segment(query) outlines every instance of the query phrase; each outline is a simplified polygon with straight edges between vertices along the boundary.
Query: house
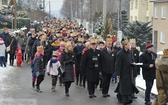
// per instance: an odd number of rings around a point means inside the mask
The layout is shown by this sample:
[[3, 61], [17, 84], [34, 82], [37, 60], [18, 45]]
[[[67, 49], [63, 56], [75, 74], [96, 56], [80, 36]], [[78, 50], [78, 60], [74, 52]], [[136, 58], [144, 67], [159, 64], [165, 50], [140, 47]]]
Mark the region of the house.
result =
[[130, 22], [136, 21], [147, 22], [148, 22], [152, 21], [153, 17], [153, 2], [150, 2], [150, 0], [130, 0]]
[[154, 3], [154, 7], [153, 10], [154, 8], [153, 23], [153, 43], [155, 47], [155, 51], [160, 52], [158, 51], [163, 51], [164, 48], [168, 48], [168, 0], [152, 0], [150, 1]]

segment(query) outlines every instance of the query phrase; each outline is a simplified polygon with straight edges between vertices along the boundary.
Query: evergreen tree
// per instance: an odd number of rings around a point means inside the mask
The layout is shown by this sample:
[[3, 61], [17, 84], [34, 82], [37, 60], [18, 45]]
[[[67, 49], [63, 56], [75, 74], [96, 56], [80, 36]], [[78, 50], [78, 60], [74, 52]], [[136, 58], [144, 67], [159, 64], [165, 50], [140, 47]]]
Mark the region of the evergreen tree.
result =
[[100, 36], [103, 36], [104, 34], [105, 29], [103, 23], [103, 16], [101, 15], [96, 23], [95, 22], [94, 29], [94, 33], [95, 33]]
[[150, 24], [149, 26], [150, 22], [147, 22], [147, 23], [135, 21], [136, 22], [130, 23], [128, 24], [126, 28], [125, 28], [123, 32], [126, 37], [131, 38], [135, 38], [137, 43], [137, 47], [138, 46], [142, 47], [140, 48], [144, 50], [145, 48], [145, 46], [144, 46], [147, 41], [151, 41], [152, 39], [152, 27]]

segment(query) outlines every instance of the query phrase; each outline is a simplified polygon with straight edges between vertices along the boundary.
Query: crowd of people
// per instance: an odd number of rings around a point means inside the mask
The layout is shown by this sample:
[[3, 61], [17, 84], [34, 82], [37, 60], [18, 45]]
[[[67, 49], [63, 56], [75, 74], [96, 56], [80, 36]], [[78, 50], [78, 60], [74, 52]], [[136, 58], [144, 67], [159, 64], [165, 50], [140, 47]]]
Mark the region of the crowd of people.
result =
[[[57, 79], [59, 79], [59, 86], [65, 85], [65, 95], [69, 98], [69, 90], [73, 81], [78, 85], [88, 89], [89, 98], [96, 98], [95, 89], [99, 86], [101, 91], [104, 98], [110, 97], [109, 90], [111, 79], [113, 83], [118, 83], [115, 91], [117, 94], [117, 98], [119, 102], [125, 104], [123, 105], [128, 105], [132, 103], [133, 99], [137, 99], [136, 95], [139, 91], [136, 87], [136, 78], [140, 73], [140, 66], [142, 70], [143, 77], [146, 83], [145, 98], [145, 105], [152, 105], [150, 97], [151, 91], [155, 77], [156, 69], [160, 69], [160, 64], [157, 66], [155, 66], [155, 61], [157, 57], [156, 53], [154, 53], [154, 47], [151, 42], [147, 42], [146, 47], [146, 51], [141, 55], [139, 54], [140, 50], [136, 45], [136, 40], [124, 38], [121, 42], [116, 40], [113, 35], [108, 35], [104, 41], [102, 37], [95, 38], [93, 35], [87, 33], [85, 28], [74, 20], [72, 21], [60, 19], [54, 19], [49, 22], [41, 22], [40, 27], [39, 26], [40, 31], [36, 32], [34, 28], [31, 28], [27, 34], [22, 30], [18, 33], [9, 33], [7, 28], [4, 28], [4, 32], [0, 36], [0, 67], [6, 67], [9, 54], [9, 62], [10, 66], [14, 66], [14, 60], [16, 57], [17, 66], [21, 66], [23, 61], [31, 65], [32, 75], [32, 87], [36, 89], [36, 91], [42, 93], [40, 85], [44, 79], [44, 75], [46, 74], [52, 77], [51, 91], [54, 92], [57, 84]], [[155, 105], [157, 105], [156, 103], [166, 102], [166, 96], [163, 98], [159, 98], [155, 101]], [[167, 64], [163, 63], [164, 67], [162, 67], [166, 73]], [[165, 61], [168, 56], [163, 56]], [[168, 54], [166, 49], [164, 55]], [[164, 90], [162, 86], [158, 86], [160, 87]], [[160, 105], [166, 105], [164, 104], [157, 104]]]

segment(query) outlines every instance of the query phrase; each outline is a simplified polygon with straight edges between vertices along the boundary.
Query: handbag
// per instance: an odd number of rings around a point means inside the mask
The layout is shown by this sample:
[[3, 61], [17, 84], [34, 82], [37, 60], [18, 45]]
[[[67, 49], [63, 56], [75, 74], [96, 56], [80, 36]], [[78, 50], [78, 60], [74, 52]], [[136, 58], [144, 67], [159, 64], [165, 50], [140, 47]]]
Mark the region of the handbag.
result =
[[13, 38], [9, 46], [6, 47], [6, 52], [9, 52], [10, 51], [10, 47], [13, 42], [14, 39]]
[[64, 63], [64, 68], [61, 66], [59, 66], [57, 70], [58, 70], [58, 72], [61, 77], [64, 76], [65, 72], [65, 65]]
[[167, 88], [165, 84], [165, 82], [163, 78], [163, 76], [161, 72], [162, 71], [159, 71], [160, 73], [161, 78], [164, 89], [166, 96], [167, 102], [166, 100], [166, 105], [168, 105], [168, 95]]

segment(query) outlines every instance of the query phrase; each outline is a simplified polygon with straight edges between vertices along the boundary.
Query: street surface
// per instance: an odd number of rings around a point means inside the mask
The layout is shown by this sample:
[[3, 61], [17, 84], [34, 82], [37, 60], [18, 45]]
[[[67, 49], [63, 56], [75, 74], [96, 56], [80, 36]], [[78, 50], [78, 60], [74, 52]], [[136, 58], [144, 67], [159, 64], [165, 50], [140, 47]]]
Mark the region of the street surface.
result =
[[[45, 77], [45, 80], [42, 82], [41, 87], [42, 93], [38, 93], [32, 88], [31, 83], [31, 70], [28, 64], [23, 64], [22, 67], [13, 67], [13, 69], [11, 73], [10, 71], [8, 78], [6, 78], [4, 82], [3, 87], [0, 91], [1, 95], [0, 98], [3, 99], [32, 99], [37, 101], [37, 105], [123, 105], [117, 102], [116, 94], [113, 92], [117, 84], [111, 83], [109, 95], [110, 93], [111, 97], [107, 98], [103, 98], [101, 92], [99, 88], [97, 89], [96, 90], [95, 95], [98, 97], [90, 99], [88, 96], [88, 94], [87, 90], [82, 87], [78, 86], [77, 87], [75, 83], [72, 83], [72, 85], [70, 88], [70, 97], [66, 97], [64, 93], [64, 86], [59, 86], [57, 82], [56, 92], [51, 92], [51, 76], [50, 78], [47, 74]], [[144, 98], [144, 94], [143, 92], [139, 92], [141, 93], [137, 95], [138, 99], [134, 101], [131, 105], [144, 105], [143, 96]]]

